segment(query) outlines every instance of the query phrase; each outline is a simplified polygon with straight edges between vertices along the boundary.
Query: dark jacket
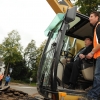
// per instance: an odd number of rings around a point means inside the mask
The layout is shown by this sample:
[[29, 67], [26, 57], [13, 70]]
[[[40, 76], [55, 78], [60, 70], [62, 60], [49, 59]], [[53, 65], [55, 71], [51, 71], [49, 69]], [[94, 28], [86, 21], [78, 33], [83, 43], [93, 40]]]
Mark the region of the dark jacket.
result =
[[[79, 51], [74, 58], [74, 61], [78, 59], [82, 60], [79, 58], [80, 53], [81, 54], [86, 55], [92, 51], [93, 47], [93, 45], [89, 45], [91, 46], [85, 47], [80, 50]], [[88, 62], [93, 62], [93, 58], [91, 59], [84, 58], [86, 59], [83, 60], [86, 60]]]

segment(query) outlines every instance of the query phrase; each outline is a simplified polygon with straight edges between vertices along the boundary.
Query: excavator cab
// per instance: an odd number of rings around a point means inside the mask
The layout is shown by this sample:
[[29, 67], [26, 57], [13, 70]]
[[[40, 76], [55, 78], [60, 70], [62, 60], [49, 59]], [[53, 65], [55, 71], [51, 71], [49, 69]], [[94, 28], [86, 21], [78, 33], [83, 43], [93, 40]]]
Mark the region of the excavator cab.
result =
[[68, 9], [65, 14], [63, 13], [58, 13], [50, 24], [45, 31], [45, 34], [48, 38], [47, 42], [45, 47], [41, 58], [40, 65], [38, 68], [37, 83], [37, 89], [40, 95], [42, 95], [44, 100], [77, 100], [82, 97], [86, 96], [87, 92], [84, 90], [88, 87], [92, 85], [93, 77], [93, 63], [89, 64], [85, 64], [82, 68], [80, 72], [80, 77], [78, 81], [77, 88], [74, 90], [67, 89], [64, 85], [63, 81], [62, 80], [64, 70], [66, 63], [69, 63], [70, 61], [78, 51], [80, 49], [85, 46], [83, 41], [85, 36], [92, 36], [92, 30], [93, 30], [89, 22], [89, 18], [83, 14], [77, 13], [76, 8], [77, 7], [73, 7], [69, 9]]

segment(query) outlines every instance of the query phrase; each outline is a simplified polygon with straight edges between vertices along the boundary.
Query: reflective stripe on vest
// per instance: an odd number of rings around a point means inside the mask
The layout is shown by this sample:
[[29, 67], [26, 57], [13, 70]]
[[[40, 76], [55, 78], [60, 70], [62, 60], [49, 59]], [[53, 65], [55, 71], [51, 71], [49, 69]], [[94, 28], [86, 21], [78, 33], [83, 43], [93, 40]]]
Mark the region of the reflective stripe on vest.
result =
[[[100, 22], [98, 22], [94, 30], [94, 37], [93, 42], [94, 48], [97, 46], [98, 42], [98, 40], [96, 32], [96, 28], [99, 23], [100, 25]], [[94, 57], [95, 59], [99, 57], [100, 55], [100, 50], [98, 51], [95, 53], [94, 52]]]

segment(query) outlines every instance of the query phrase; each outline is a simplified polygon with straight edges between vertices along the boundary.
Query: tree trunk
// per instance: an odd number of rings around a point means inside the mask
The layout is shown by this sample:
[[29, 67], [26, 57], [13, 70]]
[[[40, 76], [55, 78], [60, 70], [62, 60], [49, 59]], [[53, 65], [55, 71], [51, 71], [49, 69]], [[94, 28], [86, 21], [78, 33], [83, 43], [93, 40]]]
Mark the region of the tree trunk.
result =
[[9, 67], [9, 62], [8, 64], [5, 71], [5, 76], [7, 76]]

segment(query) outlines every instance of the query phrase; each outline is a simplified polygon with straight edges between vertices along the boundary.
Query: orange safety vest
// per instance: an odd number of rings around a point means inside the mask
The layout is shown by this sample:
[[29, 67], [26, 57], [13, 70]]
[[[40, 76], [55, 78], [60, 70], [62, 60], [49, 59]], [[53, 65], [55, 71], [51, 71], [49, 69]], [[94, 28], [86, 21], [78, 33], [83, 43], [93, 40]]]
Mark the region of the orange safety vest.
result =
[[[100, 22], [98, 22], [94, 30], [94, 37], [93, 42], [94, 48], [97, 46], [98, 42], [98, 40], [96, 32], [96, 28], [99, 23], [100, 25]], [[99, 51], [95, 52], [93, 57], [96, 59], [96, 58], [100, 57], [100, 50], [97, 50]]]
[[0, 75], [0, 80], [4, 78], [2, 77], [5, 75]]

